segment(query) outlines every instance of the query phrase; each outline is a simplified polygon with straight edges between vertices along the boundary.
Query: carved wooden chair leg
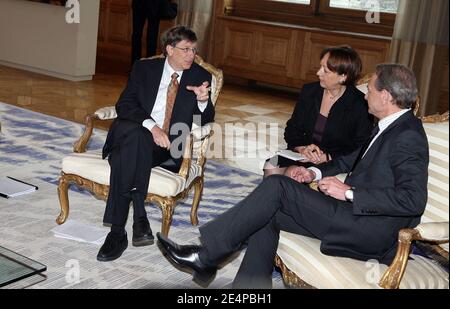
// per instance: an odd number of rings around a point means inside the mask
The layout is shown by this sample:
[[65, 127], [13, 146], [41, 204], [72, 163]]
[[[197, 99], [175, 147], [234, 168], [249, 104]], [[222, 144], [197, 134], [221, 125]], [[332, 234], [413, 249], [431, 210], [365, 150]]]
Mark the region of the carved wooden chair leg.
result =
[[168, 235], [172, 220], [175, 206], [175, 201], [171, 198], [166, 198], [162, 201], [159, 201], [158, 203], [162, 211], [162, 221], [161, 234], [165, 236], [169, 236]]
[[59, 181], [58, 189], [58, 193], [61, 210], [56, 220], [57, 225], [58, 224], [63, 224], [66, 220], [69, 214], [69, 207], [68, 192], [69, 182], [64, 174], [62, 174]]
[[379, 286], [386, 289], [398, 289], [400, 285], [401, 280], [405, 271], [408, 261], [409, 251], [410, 253], [411, 244], [418, 232], [413, 229], [402, 229], [399, 233], [399, 241], [396, 255], [392, 263], [383, 275], [379, 283]]
[[203, 192], [203, 188], [204, 184], [203, 178], [200, 178], [194, 185], [194, 195], [192, 207], [190, 216], [192, 225], [198, 225], [198, 218], [197, 213], [200, 200]]

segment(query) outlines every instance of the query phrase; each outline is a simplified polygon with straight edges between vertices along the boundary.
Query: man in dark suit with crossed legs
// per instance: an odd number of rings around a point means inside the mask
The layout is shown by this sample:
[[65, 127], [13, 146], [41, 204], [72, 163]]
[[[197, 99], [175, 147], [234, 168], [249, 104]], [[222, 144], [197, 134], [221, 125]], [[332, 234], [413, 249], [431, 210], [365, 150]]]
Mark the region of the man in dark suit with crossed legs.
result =
[[[172, 261], [193, 271], [194, 277], [202, 283], [209, 283], [214, 277], [218, 264], [235, 251], [248, 239], [247, 250], [233, 284], [233, 288], [270, 288], [272, 284], [271, 275], [281, 229], [321, 240], [321, 250], [324, 254], [347, 257], [363, 260], [376, 259], [383, 263], [389, 263], [395, 254], [399, 229], [417, 226], [425, 209], [427, 194], [428, 143], [421, 121], [412, 114], [411, 107], [416, 100], [418, 91], [414, 74], [404, 66], [392, 64], [377, 65], [376, 73], [369, 82], [367, 98], [370, 112], [379, 119], [378, 125], [365, 145], [350, 155], [311, 168], [291, 167], [290, 172], [293, 179], [278, 175], [268, 177], [246, 198], [234, 207], [200, 228], [202, 246], [182, 246], [157, 233], [162, 249]], [[308, 183], [319, 179], [319, 193], [300, 183]], [[349, 174], [343, 183], [333, 176], [345, 172]]]
[[213, 121], [215, 112], [209, 94], [212, 75], [193, 61], [197, 50], [197, 38], [195, 32], [182, 26], [173, 28], [166, 33], [163, 45], [165, 58], [140, 60], [135, 63], [127, 84], [116, 105], [117, 117], [111, 126], [103, 150], [103, 158], [107, 157], [111, 168], [110, 186], [104, 218], [105, 223], [111, 224], [111, 230], [97, 256], [98, 261], [111, 261], [118, 258], [128, 246], [125, 228], [130, 202], [133, 201], [133, 246], [151, 245], [154, 241], [144, 206], [144, 202], [147, 195], [150, 175], [152, 167], [161, 166], [177, 173], [182, 163], [182, 149], [174, 141], [184, 141], [195, 119], [199, 126]]

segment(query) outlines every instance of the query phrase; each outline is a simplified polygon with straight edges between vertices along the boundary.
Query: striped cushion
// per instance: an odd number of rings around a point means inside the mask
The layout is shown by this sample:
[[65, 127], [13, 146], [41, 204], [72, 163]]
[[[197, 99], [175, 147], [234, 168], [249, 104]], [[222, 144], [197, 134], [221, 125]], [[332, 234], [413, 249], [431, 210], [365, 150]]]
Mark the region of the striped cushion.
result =
[[428, 199], [426, 209], [424, 214], [422, 217], [422, 222], [449, 222], [449, 123], [448, 122], [436, 123], [423, 123], [428, 138], [430, 151], [429, 178], [428, 181]]
[[[379, 288], [378, 283], [387, 266], [373, 261], [365, 262], [348, 258], [327, 256], [320, 252], [320, 242], [319, 240], [282, 231], [280, 235], [280, 239], [277, 253], [287, 267], [307, 283], [317, 288], [327, 288], [351, 289], [362, 288], [366, 289]], [[432, 261], [417, 255], [410, 255], [413, 259], [408, 262], [407, 268], [404, 276], [400, 284], [400, 288], [449, 288], [449, 280], [448, 273]]]
[[[347, 258], [326, 256], [320, 253], [320, 240], [281, 231], [277, 254], [286, 266], [305, 282], [317, 288], [378, 288], [378, 282], [387, 267], [378, 263], [364, 262]], [[422, 218], [422, 222], [449, 222], [449, 216], [449, 122], [437, 123], [423, 123], [429, 141], [430, 157], [428, 188], [428, 199], [425, 212]], [[415, 255], [410, 256], [414, 259], [409, 261], [404, 277], [401, 282], [400, 288], [449, 288], [449, 278], [448, 273], [444, 271], [431, 260]], [[448, 244], [443, 246], [448, 252]]]
[[[109, 185], [110, 168], [107, 160], [103, 160], [100, 152], [87, 152], [85, 153], [74, 153], [65, 157], [62, 162], [62, 171], [67, 174], [74, 174], [103, 185]], [[202, 175], [202, 167], [192, 162], [187, 183], [181, 176], [177, 174], [164, 169], [160, 167], [156, 167], [152, 169], [148, 191], [150, 193], [159, 195], [163, 197], [170, 196], [175, 196], [189, 186], [195, 177]]]

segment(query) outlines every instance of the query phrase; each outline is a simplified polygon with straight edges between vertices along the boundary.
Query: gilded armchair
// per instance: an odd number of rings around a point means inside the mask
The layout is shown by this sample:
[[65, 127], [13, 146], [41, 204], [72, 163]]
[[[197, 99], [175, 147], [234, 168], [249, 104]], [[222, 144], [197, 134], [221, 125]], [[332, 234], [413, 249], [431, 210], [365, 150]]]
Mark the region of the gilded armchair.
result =
[[[206, 160], [206, 152], [208, 148], [210, 138], [214, 133], [209, 125], [194, 128], [194, 124], [190, 135], [187, 136], [186, 144], [181, 167], [178, 173], [171, 172], [160, 167], [156, 167], [152, 169], [146, 202], [155, 202], [162, 210], [162, 224], [161, 231], [164, 235], [168, 235], [174, 211], [177, 201], [186, 198], [194, 187], [194, 196], [190, 215], [191, 223], [196, 226], [198, 222], [197, 212], [204, 185], [204, 171]], [[56, 220], [57, 224], [64, 224], [69, 214], [68, 186], [73, 183], [94, 193], [97, 198], [107, 199], [109, 188], [109, 179], [110, 169], [107, 160], [102, 160], [100, 152], [86, 151], [86, 146], [91, 136], [94, 125], [94, 121], [109, 120], [117, 117], [114, 106], [100, 108], [93, 114], [86, 116], [85, 125], [85, 131], [74, 145], [74, 153], [64, 158], [62, 162], [62, 169], [58, 188], [58, 192], [61, 210]], [[215, 106], [223, 84], [223, 75], [222, 71], [207, 63], [200, 57], [196, 55], [195, 62], [212, 74], [211, 99]]]

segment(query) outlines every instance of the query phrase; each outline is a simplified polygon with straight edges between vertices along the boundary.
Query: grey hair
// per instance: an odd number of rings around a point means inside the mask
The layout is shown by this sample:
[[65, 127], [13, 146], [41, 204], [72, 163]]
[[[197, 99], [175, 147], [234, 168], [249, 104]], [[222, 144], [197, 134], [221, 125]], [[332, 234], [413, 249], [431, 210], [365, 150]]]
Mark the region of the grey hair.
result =
[[403, 65], [399, 64], [380, 64], [376, 66], [376, 73], [377, 79], [375, 83], [375, 87], [378, 91], [385, 90], [389, 92], [394, 99], [398, 107], [402, 109], [411, 108], [417, 100], [418, 94], [417, 82], [414, 73], [410, 69]]

